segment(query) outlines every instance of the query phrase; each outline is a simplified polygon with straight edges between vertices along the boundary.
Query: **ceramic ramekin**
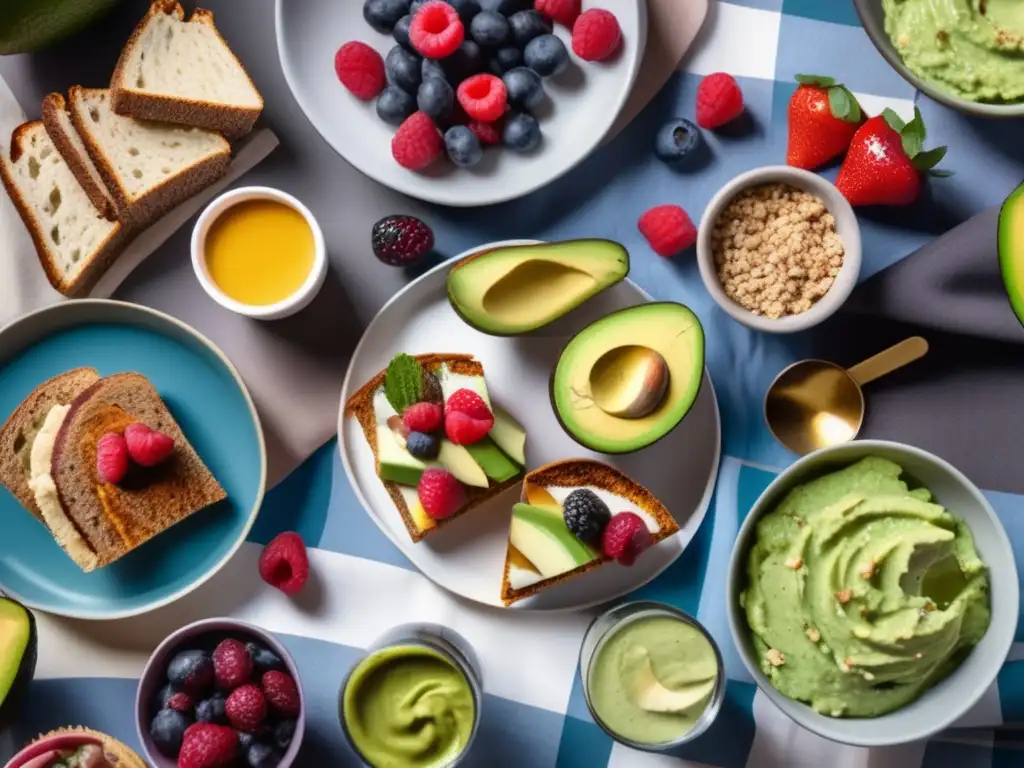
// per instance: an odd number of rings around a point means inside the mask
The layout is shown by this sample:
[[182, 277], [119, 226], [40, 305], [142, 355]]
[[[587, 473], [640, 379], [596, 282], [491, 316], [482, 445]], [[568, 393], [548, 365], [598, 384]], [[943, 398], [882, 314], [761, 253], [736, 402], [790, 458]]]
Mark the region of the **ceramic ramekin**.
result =
[[[232, 190], [221, 195], [211, 202], [199, 217], [193, 230], [191, 241], [191, 254], [194, 271], [205, 292], [220, 305], [238, 314], [260, 320], [275, 320], [293, 315], [308, 306], [316, 296], [326, 280], [328, 264], [323, 233], [317, 221], [309, 209], [294, 196], [274, 188], [259, 186], [251, 186]], [[211, 277], [206, 263], [205, 244], [208, 231], [219, 216], [238, 203], [260, 199], [280, 202], [296, 210], [303, 216], [313, 235], [314, 245], [314, 257], [312, 269], [306, 280], [295, 293], [283, 300], [270, 305], [250, 305], [239, 302], [224, 293]]]

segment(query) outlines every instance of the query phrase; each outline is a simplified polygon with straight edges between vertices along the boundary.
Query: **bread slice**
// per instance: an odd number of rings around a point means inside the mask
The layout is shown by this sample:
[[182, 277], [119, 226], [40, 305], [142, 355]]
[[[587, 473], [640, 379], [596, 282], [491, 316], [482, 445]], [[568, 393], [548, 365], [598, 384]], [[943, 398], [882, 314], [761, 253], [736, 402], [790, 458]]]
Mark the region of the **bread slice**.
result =
[[32, 121], [18, 126], [12, 133], [9, 156], [0, 157], [0, 176], [11, 199], [32, 237], [40, 262], [51, 285], [62, 294], [72, 297], [86, 294], [119, 254], [127, 240], [125, 229], [117, 222], [108, 220], [94, 205], [51, 139], [41, 121]]
[[[463, 507], [448, 517], [440, 520], [430, 520], [428, 525], [421, 524], [411, 510], [399, 484], [382, 479], [383, 484], [400, 515], [413, 542], [418, 542], [475, 508], [485, 501], [516, 485], [522, 479], [520, 474], [502, 483], [491, 482], [488, 488], [478, 488], [464, 485], [468, 501]], [[351, 396], [345, 406], [345, 416], [356, 418], [373, 453], [378, 474], [380, 470], [379, 452], [377, 442], [377, 421], [374, 408], [374, 395], [384, 384], [386, 370], [382, 370]], [[436, 372], [444, 366], [452, 373], [470, 376], [484, 376], [484, 366], [470, 355], [462, 354], [427, 354], [414, 356], [427, 372]]]
[[111, 83], [114, 108], [117, 113], [143, 119], [157, 120], [217, 130], [232, 138], [238, 138], [250, 132], [263, 107], [262, 97], [245, 70], [216, 28], [212, 13], [198, 8], [187, 22], [181, 4], [171, 0], [156, 0], [134, 31], [120, 56]]
[[70, 404], [80, 394], [100, 379], [98, 372], [92, 368], [82, 367], [62, 373], [44, 382], [34, 389], [8, 418], [0, 429], [0, 483], [11, 492], [26, 509], [43, 523], [43, 517], [28, 483], [30, 474], [30, 456], [33, 443], [48, 413], [54, 406]]
[[69, 92], [71, 119], [98, 171], [111, 193], [121, 219], [141, 228], [214, 182], [227, 172], [230, 159], [230, 146], [224, 137], [212, 131], [138, 120], [116, 114], [111, 107], [110, 92], [106, 89], [88, 89], [73, 85]]
[[[522, 501], [549, 514], [552, 525], [561, 525], [565, 535], [575, 540], [562, 518], [561, 502], [573, 489], [586, 488], [608, 494], [621, 502], [618, 507], [610, 509], [614, 513], [628, 509], [643, 516], [655, 542], [659, 542], [678, 532], [678, 525], [666, 507], [645, 488], [617, 469], [601, 462], [588, 459], [573, 459], [551, 463], [528, 473], [523, 482]], [[503, 574], [501, 599], [509, 605], [612, 562], [610, 558], [590, 549], [592, 559], [574, 568], [544, 577], [540, 570], [530, 560], [527, 554], [515, 548], [511, 531]], [[577, 543], [577, 547], [587, 548], [581, 543]]]
[[116, 220], [116, 210], [113, 200], [72, 123], [65, 99], [61, 93], [52, 93], [45, 96], [42, 105], [42, 120], [49, 136], [94, 206], [107, 219]]
[[[96, 556], [96, 568], [108, 565], [194, 513], [225, 498], [226, 494], [186, 438], [151, 383], [139, 373], [121, 373], [101, 379], [77, 397], [59, 430], [53, 451], [51, 473], [65, 515]], [[108, 432], [122, 432], [131, 422], [141, 422], [172, 437], [176, 446], [171, 457], [159, 465], [148, 469], [133, 465], [128, 477], [116, 486], [100, 478], [97, 466], [97, 442]]]

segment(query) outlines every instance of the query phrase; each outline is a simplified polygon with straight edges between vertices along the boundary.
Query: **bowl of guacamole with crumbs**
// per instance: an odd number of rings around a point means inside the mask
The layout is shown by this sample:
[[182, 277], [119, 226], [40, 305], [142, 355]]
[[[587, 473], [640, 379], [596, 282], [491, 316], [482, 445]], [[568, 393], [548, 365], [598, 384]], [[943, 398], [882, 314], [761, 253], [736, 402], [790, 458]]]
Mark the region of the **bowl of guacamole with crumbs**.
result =
[[1014, 639], [1021, 595], [1010, 541], [988, 500], [968, 479], [945, 461], [918, 448], [885, 441], [856, 441], [806, 455], [768, 485], [743, 522], [731, 559], [729, 576], [730, 626], [742, 659], [764, 693], [798, 723], [827, 738], [854, 745], [879, 746], [917, 741], [948, 727], [974, 705], [997, 676]]

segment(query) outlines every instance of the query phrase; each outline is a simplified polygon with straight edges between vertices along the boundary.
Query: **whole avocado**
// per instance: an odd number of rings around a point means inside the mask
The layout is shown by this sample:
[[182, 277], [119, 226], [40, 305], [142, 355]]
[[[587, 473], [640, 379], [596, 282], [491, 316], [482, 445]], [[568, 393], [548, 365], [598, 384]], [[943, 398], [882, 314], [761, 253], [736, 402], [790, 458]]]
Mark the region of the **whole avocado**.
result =
[[0, 54], [15, 54], [42, 50], [72, 35], [98, 19], [115, 6], [121, 0], [4, 0], [0, 5]]

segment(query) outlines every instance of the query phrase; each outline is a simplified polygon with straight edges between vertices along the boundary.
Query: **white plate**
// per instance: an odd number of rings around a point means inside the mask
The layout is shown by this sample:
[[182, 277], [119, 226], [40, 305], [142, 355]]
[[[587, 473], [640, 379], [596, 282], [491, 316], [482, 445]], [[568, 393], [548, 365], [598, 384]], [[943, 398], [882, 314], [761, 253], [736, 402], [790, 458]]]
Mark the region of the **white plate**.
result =
[[362, 173], [395, 190], [423, 200], [453, 206], [483, 206], [518, 198], [546, 185], [576, 166], [595, 148], [616, 119], [629, 94], [640, 67], [646, 40], [646, 5], [644, 0], [586, 0], [584, 8], [601, 7], [615, 13], [623, 33], [623, 48], [616, 57], [605, 64], [580, 61], [571, 51], [569, 31], [556, 25], [556, 33], [569, 47], [572, 66], [561, 76], [544, 81], [549, 98], [537, 113], [543, 135], [541, 147], [525, 156], [497, 148], [485, 153], [485, 159], [474, 169], [459, 169], [441, 160], [425, 174], [402, 169], [392, 157], [390, 145], [395, 129], [378, 119], [373, 102], [359, 101], [340, 84], [334, 72], [334, 54], [345, 42], [361, 39], [385, 55], [395, 44], [391, 37], [374, 31], [363, 19], [361, 0], [276, 0], [275, 14], [278, 51], [284, 75], [297, 102], [316, 129], [339, 154]]
[[[598, 295], [570, 314], [533, 335], [507, 338], [484, 335], [464, 323], [452, 310], [446, 296], [446, 277], [452, 263], [441, 264], [397, 293], [370, 324], [355, 351], [343, 387], [339, 431], [341, 457], [353, 489], [372, 519], [424, 575], [448, 590], [476, 602], [501, 606], [500, 591], [511, 511], [521, 489], [518, 485], [415, 545], [375, 471], [374, 460], [357, 420], [344, 418], [344, 404], [351, 395], [399, 353], [472, 353], [484, 364], [489, 395], [526, 428], [528, 469], [565, 458], [596, 458], [621, 469], [661, 499], [679, 523], [680, 532], [643, 554], [631, 569], [612, 563], [515, 605], [519, 608], [555, 610], [585, 608], [625, 595], [652, 580], [676, 560], [693, 537], [707, 511], [718, 470], [721, 434], [717, 401], [709, 375], [705, 372], [700, 395], [684, 421], [664, 439], [637, 453], [614, 457], [595, 453], [577, 444], [560, 428], [549, 401], [548, 378], [564, 345], [572, 334], [611, 311], [649, 301], [650, 297], [628, 280]], [[536, 241], [510, 241], [482, 246], [466, 254], [498, 246]]]

